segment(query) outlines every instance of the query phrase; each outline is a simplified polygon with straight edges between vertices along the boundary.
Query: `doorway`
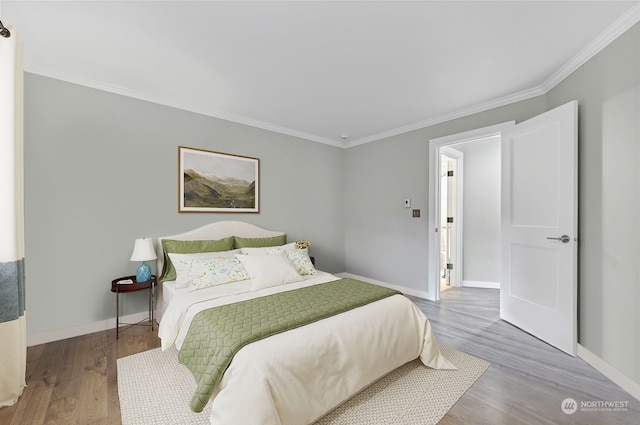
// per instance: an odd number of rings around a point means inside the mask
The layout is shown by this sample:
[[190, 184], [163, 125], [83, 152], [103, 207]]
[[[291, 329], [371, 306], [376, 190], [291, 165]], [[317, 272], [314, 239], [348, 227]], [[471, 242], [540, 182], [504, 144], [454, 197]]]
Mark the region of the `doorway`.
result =
[[578, 102], [572, 101], [516, 125], [512, 122], [431, 140], [429, 144], [430, 177], [429, 182], [429, 267], [429, 294], [437, 302], [440, 297], [440, 213], [438, 202], [440, 189], [440, 151], [442, 147], [495, 136], [500, 138], [501, 149], [500, 170], [501, 175], [500, 222], [500, 318], [571, 355], [576, 355], [577, 337], [577, 121]]
[[445, 291], [453, 287], [460, 286], [460, 281], [462, 274], [462, 225], [463, 181], [462, 174], [464, 167], [464, 157], [462, 152], [449, 146], [440, 147], [440, 168], [439, 172], [440, 178], [439, 204], [440, 243], [440, 292]]
[[[508, 122], [502, 124], [431, 140], [430, 145], [430, 166], [434, 166], [430, 183], [438, 182], [429, 186], [434, 196], [430, 196], [430, 224], [433, 213], [433, 232], [429, 232], [429, 246], [439, 246], [438, 255], [429, 255], [429, 270], [437, 270], [438, 274], [430, 273], [429, 280], [429, 289], [434, 288], [431, 300], [439, 300], [440, 292], [453, 287], [468, 286], [490, 288], [499, 288], [499, 240], [499, 182], [488, 188], [486, 179], [477, 177], [486, 173], [475, 170], [475, 178], [472, 158], [477, 155], [478, 149], [469, 149], [474, 145], [481, 145], [481, 141], [492, 139], [498, 143], [501, 132], [515, 123]], [[493, 202], [491, 209], [487, 207], [487, 193], [493, 193], [498, 199]], [[450, 158], [456, 158], [452, 178], [443, 174], [449, 174], [453, 162]], [[491, 249], [487, 249], [487, 233], [491, 233]], [[491, 226], [487, 226], [487, 214], [492, 216]], [[499, 160], [494, 167], [499, 177]], [[469, 185], [463, 185], [464, 181], [470, 179]], [[475, 163], [486, 163], [485, 158]], [[433, 179], [434, 171], [439, 178]], [[465, 174], [465, 169], [469, 169], [470, 173]], [[473, 255], [463, 255], [468, 251]], [[451, 198], [455, 198], [455, 202], [451, 203]]]

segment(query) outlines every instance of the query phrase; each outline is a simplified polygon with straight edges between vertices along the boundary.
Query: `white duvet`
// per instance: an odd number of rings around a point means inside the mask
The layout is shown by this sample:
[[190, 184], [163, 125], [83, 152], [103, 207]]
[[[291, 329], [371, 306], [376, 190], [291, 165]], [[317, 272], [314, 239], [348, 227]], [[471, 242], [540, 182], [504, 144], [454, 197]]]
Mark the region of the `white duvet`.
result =
[[[441, 354], [427, 318], [410, 300], [401, 295], [395, 295], [384, 299], [296, 329], [281, 333], [245, 346], [235, 356], [212, 397], [212, 410], [210, 421], [212, 425], [297, 425], [310, 424], [374, 381], [402, 365], [419, 357], [426, 366], [439, 369], [455, 369]], [[323, 273], [305, 281], [251, 292], [247, 281], [222, 286], [206, 295], [207, 300], [196, 300], [200, 294], [185, 292], [174, 296], [161, 321], [159, 332], [163, 350], [175, 344], [179, 350], [194, 315], [207, 308], [338, 279], [333, 275]]]

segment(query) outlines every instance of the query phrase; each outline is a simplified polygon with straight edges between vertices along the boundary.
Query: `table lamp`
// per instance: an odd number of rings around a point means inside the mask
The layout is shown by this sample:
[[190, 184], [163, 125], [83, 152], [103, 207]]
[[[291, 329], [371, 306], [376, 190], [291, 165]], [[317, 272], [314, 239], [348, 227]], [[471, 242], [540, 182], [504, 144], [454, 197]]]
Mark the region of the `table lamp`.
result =
[[136, 282], [142, 282], [149, 281], [151, 278], [151, 269], [149, 265], [144, 262], [149, 261], [157, 258], [153, 247], [152, 238], [141, 238], [135, 240], [135, 244], [133, 252], [129, 261], [142, 261], [142, 264], [138, 268], [136, 274]]

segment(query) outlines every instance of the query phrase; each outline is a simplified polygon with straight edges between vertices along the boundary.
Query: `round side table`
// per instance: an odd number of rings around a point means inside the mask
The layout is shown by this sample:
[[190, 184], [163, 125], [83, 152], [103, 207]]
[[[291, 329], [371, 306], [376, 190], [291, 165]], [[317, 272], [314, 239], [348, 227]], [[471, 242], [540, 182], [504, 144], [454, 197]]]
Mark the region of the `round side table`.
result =
[[[111, 282], [111, 292], [116, 293], [116, 337], [119, 338], [119, 334], [121, 327], [125, 330], [132, 326], [139, 325], [143, 325], [150, 326], [152, 332], [154, 327], [155, 299], [155, 289], [157, 285], [157, 277], [153, 274], [150, 280], [142, 282], [136, 282], [136, 275], [117, 278]], [[120, 323], [120, 307], [119, 302], [120, 294], [141, 291], [143, 290], [149, 290], [149, 316], [137, 323]], [[149, 323], [142, 323], [146, 321]]]

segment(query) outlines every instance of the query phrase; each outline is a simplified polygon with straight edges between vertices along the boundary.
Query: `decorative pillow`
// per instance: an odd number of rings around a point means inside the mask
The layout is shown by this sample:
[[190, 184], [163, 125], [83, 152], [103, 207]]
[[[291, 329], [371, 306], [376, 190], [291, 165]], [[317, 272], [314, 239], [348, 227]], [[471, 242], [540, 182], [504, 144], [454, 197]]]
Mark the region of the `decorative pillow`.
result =
[[295, 267], [297, 272], [301, 275], [314, 275], [318, 274], [311, 260], [307, 249], [297, 249], [292, 247], [297, 243], [292, 243], [279, 247], [255, 248], [242, 248], [241, 250], [242, 254], [255, 255], [285, 255]]
[[211, 252], [197, 253], [189, 254], [169, 253], [168, 255], [176, 271], [175, 288], [184, 288], [188, 287], [191, 280], [190, 274], [191, 270], [192, 260], [208, 260], [214, 258], [230, 258], [235, 259], [235, 254], [239, 254], [241, 250], [229, 250], [231, 251]]
[[213, 252], [228, 251], [233, 249], [234, 237], [230, 237], [218, 240], [201, 240], [187, 241], [166, 239], [161, 241], [164, 253], [164, 263], [162, 272], [159, 281], [161, 282], [175, 280], [176, 276], [175, 269], [168, 255], [170, 253], [192, 253]]
[[286, 234], [277, 236], [264, 238], [250, 238], [234, 237], [234, 244], [235, 248], [258, 247], [262, 247], [281, 246], [286, 244]]
[[208, 257], [204, 256], [200, 257], [184, 257], [183, 254], [170, 254], [177, 272], [176, 287], [188, 287], [188, 291], [192, 291], [222, 284], [249, 279], [249, 277], [241, 262], [234, 257], [222, 257], [212, 256]]
[[243, 265], [251, 279], [251, 289], [252, 291], [294, 282], [300, 281], [301, 277], [286, 256], [281, 255], [236, 255], [236, 257]]
[[294, 266], [297, 272], [301, 275], [314, 275], [318, 274], [311, 260], [307, 249], [286, 249], [282, 251]]

